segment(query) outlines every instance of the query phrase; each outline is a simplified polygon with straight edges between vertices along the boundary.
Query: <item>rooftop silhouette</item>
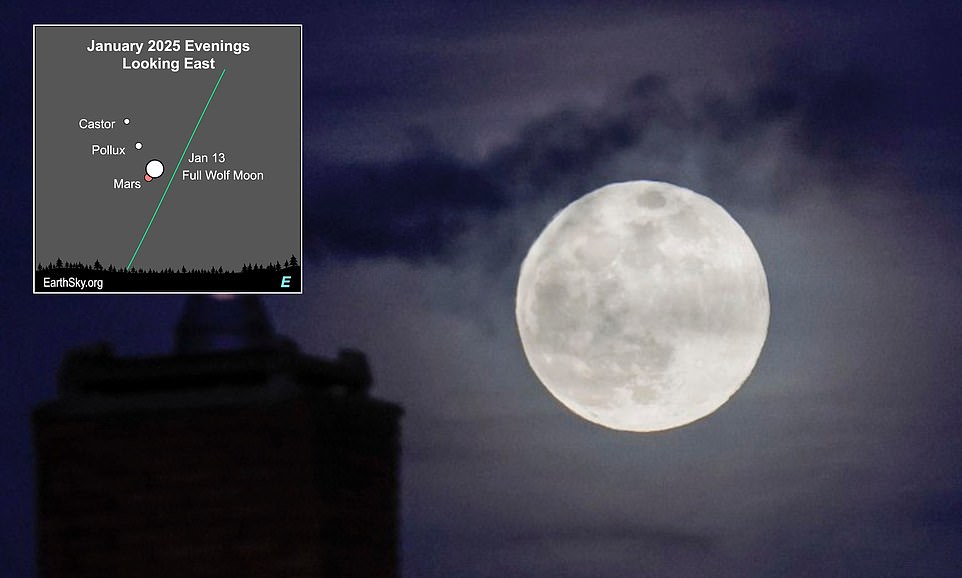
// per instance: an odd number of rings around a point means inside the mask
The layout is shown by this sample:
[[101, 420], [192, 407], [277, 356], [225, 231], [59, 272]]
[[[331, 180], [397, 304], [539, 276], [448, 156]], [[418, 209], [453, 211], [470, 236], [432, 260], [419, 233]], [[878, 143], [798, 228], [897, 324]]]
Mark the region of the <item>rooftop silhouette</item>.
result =
[[58, 399], [40, 406], [34, 413], [38, 487], [39, 570], [42, 577], [258, 576], [397, 576], [400, 407], [369, 397], [372, 377], [363, 353], [345, 349], [333, 360], [303, 354], [295, 344], [275, 333], [259, 300], [253, 296], [191, 296], [178, 325], [175, 354], [150, 357], [119, 357], [104, 343], [68, 353], [60, 367]]

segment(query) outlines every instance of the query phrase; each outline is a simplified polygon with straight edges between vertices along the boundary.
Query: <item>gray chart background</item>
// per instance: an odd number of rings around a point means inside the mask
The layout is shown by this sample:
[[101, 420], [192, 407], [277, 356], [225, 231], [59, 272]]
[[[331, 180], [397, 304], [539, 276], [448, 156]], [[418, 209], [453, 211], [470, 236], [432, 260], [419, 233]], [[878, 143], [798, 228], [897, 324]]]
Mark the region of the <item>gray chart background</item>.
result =
[[[126, 268], [222, 69], [227, 70], [133, 265], [137, 268], [221, 267], [237, 270], [245, 263], [282, 262], [293, 253], [301, 260], [301, 30], [298, 26], [244, 27], [216, 26], [37, 27], [35, 29], [35, 263], [78, 261]], [[240, 169], [265, 173], [265, 181], [234, 182], [188, 181], [180, 179], [184, 169]], [[249, 52], [184, 53], [183, 40], [250, 42]], [[153, 57], [181, 60], [181, 71], [122, 69], [122, 57], [141, 60]], [[145, 42], [142, 54], [87, 52], [91, 39], [103, 42]], [[148, 39], [182, 39], [181, 52], [146, 52]], [[183, 57], [216, 58], [215, 70], [183, 70]], [[165, 162], [165, 174], [157, 180], [143, 182], [145, 164], [153, 157]], [[77, 127], [80, 118], [117, 120], [113, 130], [84, 130]], [[126, 156], [91, 156], [91, 144], [126, 146]], [[220, 152], [226, 153], [226, 163], [188, 164], [191, 154]], [[141, 189], [114, 189], [113, 179], [141, 180]], [[136, 141], [143, 142], [143, 150], [134, 150]]]

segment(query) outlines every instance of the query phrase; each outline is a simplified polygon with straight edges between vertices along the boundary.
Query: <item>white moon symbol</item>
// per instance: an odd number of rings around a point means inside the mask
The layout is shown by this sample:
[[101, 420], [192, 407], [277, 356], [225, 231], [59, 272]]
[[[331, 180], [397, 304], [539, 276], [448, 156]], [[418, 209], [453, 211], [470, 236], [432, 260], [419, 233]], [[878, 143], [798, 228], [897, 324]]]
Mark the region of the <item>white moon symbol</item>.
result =
[[153, 159], [146, 164], [145, 169], [146, 174], [153, 178], [158, 178], [163, 174], [164, 170], [164, 166], [162, 162], [156, 159]]
[[516, 315], [523, 348], [532, 369], [551, 394], [578, 416], [612, 429], [643, 432], [663, 430], [684, 425], [713, 413], [739, 389], [755, 366], [767, 335], [770, 312], [769, 294], [763, 265], [749, 237], [733, 218], [713, 200], [686, 189], [662, 182], [637, 181], [608, 185], [583, 196], [557, 214], [533, 244], [522, 264], [517, 292]]

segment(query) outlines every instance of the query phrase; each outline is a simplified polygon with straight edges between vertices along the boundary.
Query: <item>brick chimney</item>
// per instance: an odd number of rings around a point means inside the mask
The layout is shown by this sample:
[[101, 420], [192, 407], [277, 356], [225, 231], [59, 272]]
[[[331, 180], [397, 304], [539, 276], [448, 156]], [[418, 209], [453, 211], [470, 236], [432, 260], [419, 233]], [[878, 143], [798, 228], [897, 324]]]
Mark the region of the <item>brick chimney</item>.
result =
[[173, 355], [141, 358], [117, 357], [106, 344], [70, 352], [60, 367], [59, 397], [34, 411], [38, 491], [39, 572], [42, 578], [331, 577], [398, 577], [399, 406], [368, 397], [371, 377], [364, 354], [346, 349], [333, 361], [305, 355], [290, 341], [276, 336], [257, 297], [191, 296], [178, 327], [177, 352]]

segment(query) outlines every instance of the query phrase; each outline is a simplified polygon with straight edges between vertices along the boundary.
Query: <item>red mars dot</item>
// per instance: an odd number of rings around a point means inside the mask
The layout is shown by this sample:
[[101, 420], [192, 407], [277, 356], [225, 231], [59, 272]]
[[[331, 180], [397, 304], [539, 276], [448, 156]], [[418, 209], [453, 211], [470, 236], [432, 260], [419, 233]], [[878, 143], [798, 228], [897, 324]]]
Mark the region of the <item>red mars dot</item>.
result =
[[152, 179], [153, 178], [149, 176], [151, 175], [145, 175], [145, 181], [150, 182]]

